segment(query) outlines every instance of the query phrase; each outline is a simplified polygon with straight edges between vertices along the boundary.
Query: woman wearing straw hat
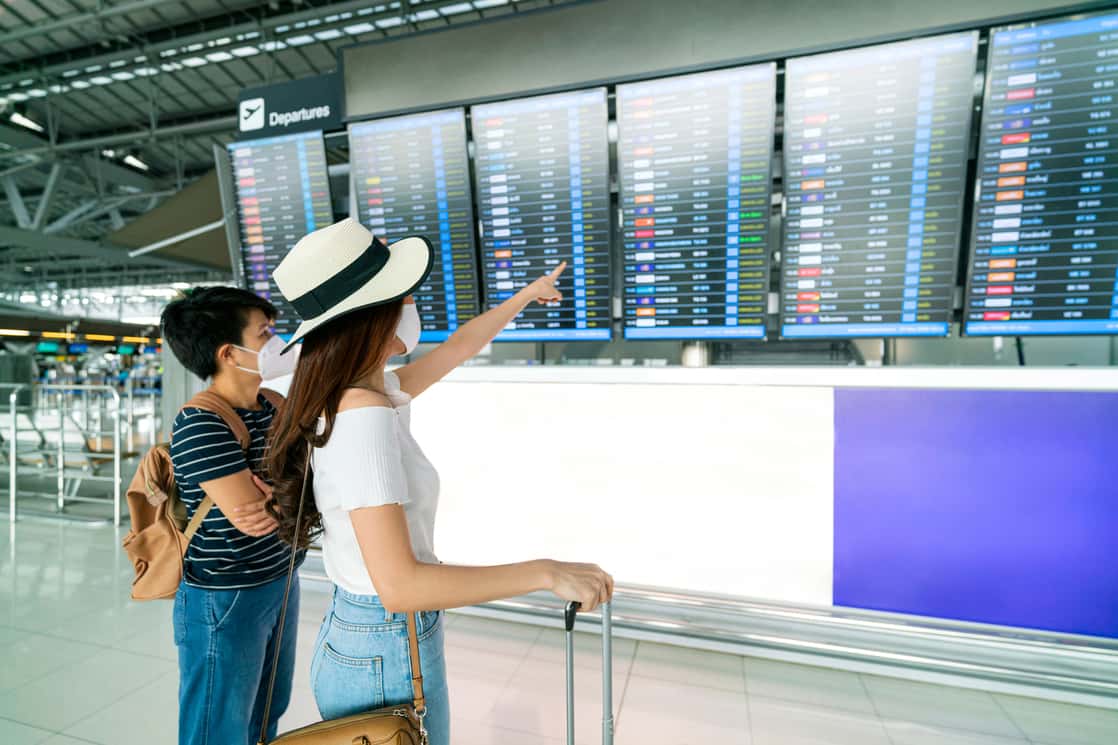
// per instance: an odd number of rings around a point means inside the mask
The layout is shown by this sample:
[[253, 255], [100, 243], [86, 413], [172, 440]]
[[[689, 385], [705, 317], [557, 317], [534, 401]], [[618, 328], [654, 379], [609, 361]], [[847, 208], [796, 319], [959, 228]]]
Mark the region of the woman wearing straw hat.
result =
[[[417, 361], [392, 372], [384, 369], [389, 357], [410, 353], [418, 342], [421, 323], [411, 295], [426, 279], [433, 261], [432, 247], [424, 237], [408, 237], [386, 247], [356, 221], [348, 219], [305, 236], [277, 268], [273, 278], [303, 320], [287, 348], [302, 339], [302, 350], [284, 411], [273, 428], [269, 462], [282, 538], [302, 547], [321, 532], [325, 567], [335, 587], [332, 605], [323, 622], [312, 663], [312, 685], [321, 716], [330, 719], [411, 701], [413, 693], [406, 614], [415, 614], [431, 745], [449, 744], [449, 710], [442, 632], [443, 609], [472, 605], [546, 589], [590, 612], [613, 595], [613, 579], [596, 565], [537, 560], [501, 566], [476, 567], [441, 565], [434, 552], [433, 535], [439, 488], [438, 474], [410, 433], [410, 401], [483, 348], [531, 302], [552, 303], [563, 297], [555, 285], [566, 263], [520, 290], [514, 297], [463, 325], [450, 339]], [[307, 463], [312, 471], [297, 536], [295, 522]]]

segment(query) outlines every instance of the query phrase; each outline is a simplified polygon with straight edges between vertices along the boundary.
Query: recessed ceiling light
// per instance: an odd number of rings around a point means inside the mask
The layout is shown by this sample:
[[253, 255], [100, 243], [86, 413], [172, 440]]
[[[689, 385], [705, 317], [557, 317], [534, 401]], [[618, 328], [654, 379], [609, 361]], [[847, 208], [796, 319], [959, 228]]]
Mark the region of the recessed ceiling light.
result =
[[90, 87], [90, 83], [82, 80], [76, 80], [71, 84], [74, 89], [78, 90], [82, 90]]
[[150, 76], [158, 74], [159, 71], [158, 68], [150, 67], [140, 67], [135, 70], [135, 74], [139, 76]]
[[232, 54], [237, 57], [246, 57], [255, 55], [260, 53], [260, 50], [253, 46], [243, 46], [231, 50]]
[[95, 76], [88, 81], [95, 85], [106, 85], [112, 83], [112, 79], [106, 76]]
[[203, 58], [199, 57], [190, 57], [182, 60], [182, 65], [189, 67], [199, 67], [207, 64], [207, 60]]
[[328, 29], [315, 33], [314, 36], [318, 39], [324, 41], [332, 40], [343, 36], [344, 35], [342, 31], [337, 29]]
[[381, 28], [389, 28], [399, 26], [403, 24], [403, 19], [396, 17], [398, 18], [390, 18], [378, 20], [376, 21], [376, 25]]
[[225, 62], [233, 59], [233, 55], [224, 51], [219, 51], [205, 54], [206, 59], [213, 62]]
[[375, 26], [373, 24], [366, 22], [346, 26], [344, 30], [351, 35], [358, 35], [370, 32], [375, 30]]
[[120, 71], [112, 74], [112, 78], [119, 81], [125, 81], [129, 80], [134, 79], [135, 75], [128, 71]]
[[149, 166], [145, 163], [132, 155], [127, 155], [123, 160], [124, 163], [134, 167], [145, 171], [149, 170]]
[[264, 51], [269, 52], [285, 49], [287, 46], [283, 41], [266, 41], [261, 44], [261, 47]]
[[303, 34], [305, 35], [298, 35], [290, 37], [286, 39], [287, 44], [294, 46], [299, 46], [311, 43], [315, 40], [312, 36]]
[[10, 116], [9, 120], [13, 123], [28, 129], [39, 132], [43, 132], [44, 128], [38, 123], [24, 115], [14, 111]]

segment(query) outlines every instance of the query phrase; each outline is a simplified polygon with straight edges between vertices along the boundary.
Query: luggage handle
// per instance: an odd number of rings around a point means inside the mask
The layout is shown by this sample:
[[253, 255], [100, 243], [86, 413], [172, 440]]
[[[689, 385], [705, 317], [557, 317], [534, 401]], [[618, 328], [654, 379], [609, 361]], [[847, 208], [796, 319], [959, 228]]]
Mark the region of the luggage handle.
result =
[[[602, 745], [614, 745], [614, 725], [612, 683], [612, 629], [611, 602], [601, 604], [602, 640], [603, 697], [602, 710]], [[571, 602], [566, 605], [564, 616], [566, 633], [566, 653], [567, 745], [575, 745], [574, 695], [574, 642], [573, 631], [577, 613], [581, 606], [579, 602]]]

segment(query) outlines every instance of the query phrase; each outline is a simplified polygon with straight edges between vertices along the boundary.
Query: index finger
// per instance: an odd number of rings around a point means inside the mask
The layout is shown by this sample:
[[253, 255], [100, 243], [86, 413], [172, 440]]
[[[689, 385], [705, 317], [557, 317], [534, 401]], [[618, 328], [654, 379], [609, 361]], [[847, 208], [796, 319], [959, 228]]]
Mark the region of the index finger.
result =
[[549, 273], [548, 278], [554, 282], [558, 279], [567, 267], [567, 261], [562, 261], [553, 271]]

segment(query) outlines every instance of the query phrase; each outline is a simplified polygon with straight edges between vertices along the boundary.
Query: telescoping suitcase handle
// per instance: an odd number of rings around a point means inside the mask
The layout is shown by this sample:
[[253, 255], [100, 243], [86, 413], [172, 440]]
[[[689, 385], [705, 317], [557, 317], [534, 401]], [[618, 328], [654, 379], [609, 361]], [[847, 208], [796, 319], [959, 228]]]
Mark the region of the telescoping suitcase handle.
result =
[[[602, 663], [603, 675], [602, 690], [603, 694], [602, 713], [602, 745], [614, 745], [614, 724], [612, 686], [612, 631], [611, 604], [607, 602], [601, 605], [602, 633]], [[567, 745], [575, 745], [574, 693], [574, 639], [573, 632], [577, 612], [581, 606], [579, 602], [571, 602], [566, 606], [565, 615], [566, 641], [566, 671], [567, 731]]]

